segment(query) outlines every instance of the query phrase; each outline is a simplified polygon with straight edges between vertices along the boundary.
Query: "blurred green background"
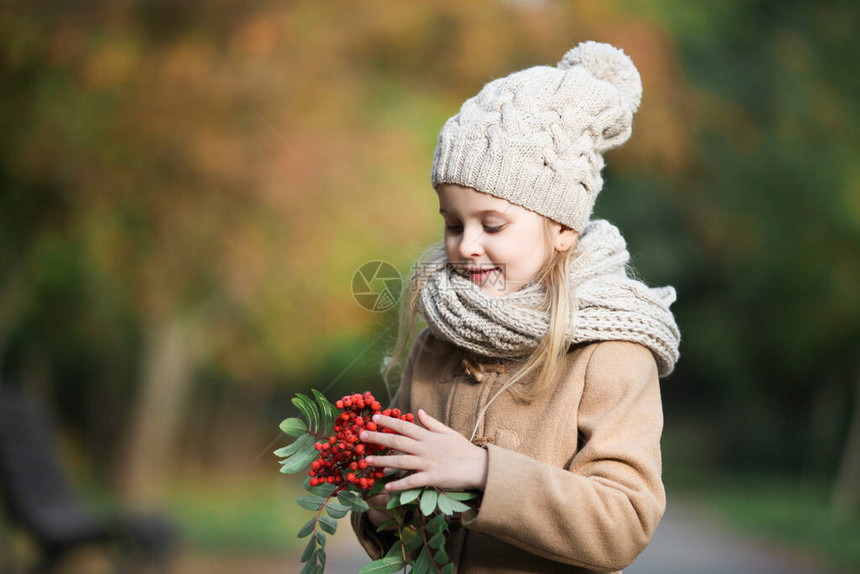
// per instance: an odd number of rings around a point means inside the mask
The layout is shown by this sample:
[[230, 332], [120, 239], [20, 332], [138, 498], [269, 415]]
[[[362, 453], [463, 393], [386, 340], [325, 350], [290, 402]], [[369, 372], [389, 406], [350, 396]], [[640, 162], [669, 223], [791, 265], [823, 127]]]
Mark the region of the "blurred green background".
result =
[[439, 127], [486, 82], [526, 66], [557, 63], [566, 50], [587, 39], [610, 42], [629, 53], [642, 74], [644, 95], [630, 142], [609, 154], [596, 214], [619, 224], [643, 280], [677, 287], [676, 315], [683, 335], [680, 364], [662, 386], [666, 414], [665, 473], [670, 492], [712, 509], [742, 531], [783, 541], [845, 568], [860, 568], [860, 261], [860, 164], [858, 154], [860, 11], [852, 1], [506, 1], [360, 2], [353, 0], [257, 2], [89, 1], [73, 7], [60, 1], [9, 1], [0, 12], [0, 379], [37, 397], [54, 418], [63, 463], [91, 503], [163, 508], [182, 523], [189, 553], [216, 561], [222, 555], [261, 556], [290, 550], [304, 515], [293, 503], [297, 486], [277, 473], [278, 422], [294, 413], [289, 397], [314, 386], [331, 396], [368, 389], [385, 396], [377, 368], [397, 329], [395, 312], [369, 313], [351, 295], [352, 274], [366, 261], [387, 260], [407, 273], [411, 263], [443, 230], [428, 175]]

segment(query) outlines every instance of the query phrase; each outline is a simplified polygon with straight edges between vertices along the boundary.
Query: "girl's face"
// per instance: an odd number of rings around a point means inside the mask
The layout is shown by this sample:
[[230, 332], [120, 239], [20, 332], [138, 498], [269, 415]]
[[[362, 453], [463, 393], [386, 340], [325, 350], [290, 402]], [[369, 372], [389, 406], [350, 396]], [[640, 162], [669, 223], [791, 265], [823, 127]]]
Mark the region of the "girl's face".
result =
[[[551, 253], [545, 234], [545, 217], [497, 197], [455, 184], [440, 184], [437, 188], [441, 214], [445, 222], [445, 249], [447, 258], [459, 273], [481, 286], [488, 295], [496, 297], [517, 291], [536, 276]], [[572, 245], [576, 232], [552, 221], [551, 238], [557, 249], [564, 250]]]

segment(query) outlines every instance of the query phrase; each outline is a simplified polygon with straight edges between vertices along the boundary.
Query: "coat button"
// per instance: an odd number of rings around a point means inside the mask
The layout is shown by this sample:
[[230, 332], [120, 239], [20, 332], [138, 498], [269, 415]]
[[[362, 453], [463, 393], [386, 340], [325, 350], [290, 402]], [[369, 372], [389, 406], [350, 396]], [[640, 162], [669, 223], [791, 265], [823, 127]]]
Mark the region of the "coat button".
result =
[[484, 379], [486, 375], [479, 365], [478, 365], [467, 358], [464, 358], [462, 362], [466, 375], [472, 377], [476, 382], [481, 383]]

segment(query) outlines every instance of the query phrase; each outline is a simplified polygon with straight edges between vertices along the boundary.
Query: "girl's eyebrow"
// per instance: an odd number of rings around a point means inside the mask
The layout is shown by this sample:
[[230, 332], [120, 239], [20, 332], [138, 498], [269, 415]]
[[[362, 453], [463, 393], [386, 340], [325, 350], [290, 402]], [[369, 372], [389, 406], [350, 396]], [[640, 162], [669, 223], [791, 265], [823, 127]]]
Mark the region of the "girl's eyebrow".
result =
[[[483, 216], [488, 215], [500, 216], [504, 216], [504, 212], [492, 209], [484, 210], [477, 212], [477, 215]], [[450, 213], [443, 208], [440, 208], [439, 213], [445, 215]]]

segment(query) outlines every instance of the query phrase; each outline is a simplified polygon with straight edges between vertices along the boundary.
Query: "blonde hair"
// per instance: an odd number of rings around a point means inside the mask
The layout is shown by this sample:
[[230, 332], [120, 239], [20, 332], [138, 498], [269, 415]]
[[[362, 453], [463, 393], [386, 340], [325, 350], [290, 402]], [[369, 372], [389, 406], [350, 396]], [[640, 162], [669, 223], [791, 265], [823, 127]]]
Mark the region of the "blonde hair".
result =
[[[552, 235], [553, 221], [544, 217], [544, 239], [547, 250], [550, 254], [533, 281], [542, 284], [545, 295], [539, 308], [548, 314], [549, 329], [537, 347], [520, 365], [514, 374], [487, 404], [478, 419], [480, 421], [486, 409], [496, 398], [509, 388], [514, 396], [525, 402], [531, 402], [554, 382], [559, 373], [563, 360], [568, 348], [566, 335], [574, 329], [576, 302], [576, 294], [568, 279], [570, 266], [577, 254], [577, 236], [572, 247], [565, 251], [556, 251]], [[419, 265], [405, 287], [399, 311], [398, 337], [392, 351], [383, 362], [382, 376], [390, 393], [392, 386], [389, 380], [391, 373], [403, 363], [411, 342], [415, 339], [419, 292], [429, 274], [437, 270], [423, 268]], [[436, 243], [425, 252], [419, 261], [426, 262], [431, 254], [440, 250], [440, 244]], [[527, 377], [531, 380], [525, 385], [512, 386], [525, 381]]]

